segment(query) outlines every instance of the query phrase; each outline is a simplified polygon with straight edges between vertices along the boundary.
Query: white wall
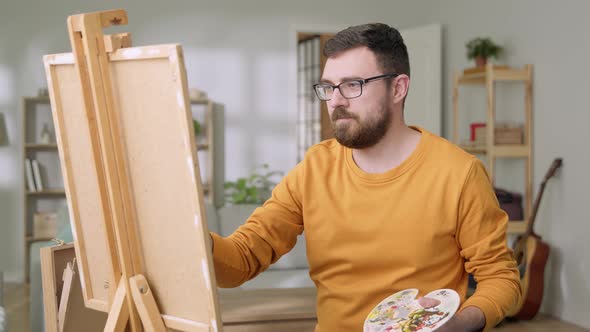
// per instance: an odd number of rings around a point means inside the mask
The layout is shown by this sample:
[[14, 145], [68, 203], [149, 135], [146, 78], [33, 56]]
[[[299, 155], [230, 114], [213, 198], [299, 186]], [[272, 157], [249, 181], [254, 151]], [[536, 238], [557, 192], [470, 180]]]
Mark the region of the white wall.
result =
[[369, 21], [395, 21], [391, 18], [399, 15], [399, 25], [411, 26], [413, 18], [420, 14], [419, 6], [413, 5], [402, 13], [392, 14], [392, 4], [385, 0], [366, 3], [355, 1], [274, 1], [266, 0], [244, 1], [156, 1], [152, 0], [116, 1], [41, 1], [21, 0], [1, 2], [0, 9], [0, 112], [5, 113], [11, 145], [0, 149], [0, 269], [6, 271], [6, 279], [21, 279], [23, 270], [22, 219], [22, 169], [20, 96], [34, 96], [40, 87], [47, 86], [41, 58], [44, 54], [66, 52], [70, 50], [65, 21], [68, 15], [123, 7], [128, 13], [130, 25], [109, 30], [107, 32], [130, 31], [135, 46], [165, 43], [181, 43], [184, 49], [189, 85], [207, 92], [210, 97], [225, 105], [226, 132], [225, 145], [226, 179], [249, 175], [254, 166], [268, 162], [273, 169], [288, 171], [296, 164], [296, 111], [295, 86], [295, 27], [313, 26], [320, 27], [344, 27]]
[[590, 156], [584, 144], [590, 140], [590, 133], [587, 129], [590, 115], [585, 95], [590, 91], [588, 57], [590, 46], [587, 35], [590, 25], [586, 14], [590, 12], [590, 2], [586, 1], [478, 1], [456, 0], [455, 1], [433, 2], [425, 20], [439, 21], [445, 28], [443, 43], [444, 47], [443, 98], [445, 105], [445, 129], [451, 134], [452, 108], [452, 73], [467, 66], [464, 49], [464, 42], [473, 37], [485, 35], [490, 36], [505, 46], [507, 50], [502, 62], [518, 66], [528, 63], [534, 64], [534, 114], [534, 186], [535, 192], [553, 158], [563, 157], [564, 165], [558, 176], [549, 182], [536, 222], [537, 230], [551, 246], [551, 254], [546, 273], [547, 280], [543, 310], [581, 326], [590, 327], [588, 308], [590, 293], [590, 243], [586, 237], [590, 232], [590, 214], [588, 207], [587, 191], [590, 186], [590, 178], [587, 173], [590, 165]]
[[590, 112], [581, 97], [589, 90], [587, 57], [590, 47], [586, 34], [590, 27], [586, 16], [590, 9], [590, 2], [582, 0], [552, 1], [522, 0], [473, 1], [465, 0], [430, 1], [423, 0], [383, 1], [276, 1], [266, 0], [244, 1], [181, 1], [73, 2], [64, 0], [35, 2], [22, 0], [0, 5], [0, 111], [5, 113], [12, 146], [0, 148], [0, 269], [7, 271], [9, 279], [19, 278], [22, 270], [21, 184], [22, 180], [20, 144], [19, 96], [36, 94], [37, 88], [46, 85], [40, 55], [69, 50], [65, 25], [66, 16], [74, 13], [122, 7], [128, 11], [131, 24], [122, 30], [132, 32], [134, 45], [178, 42], [184, 45], [190, 86], [207, 91], [212, 98], [226, 104], [226, 177], [230, 179], [247, 174], [257, 163], [268, 162], [273, 168], [286, 171], [294, 165], [296, 153], [295, 140], [296, 102], [294, 96], [293, 27], [309, 25], [345, 26], [373, 21], [383, 21], [401, 28], [434, 23], [443, 23], [443, 72], [444, 134], [451, 134], [451, 73], [471, 65], [465, 58], [464, 43], [471, 37], [487, 35], [506, 46], [507, 52], [502, 61], [511, 65], [534, 64], [534, 117], [535, 189], [552, 159], [557, 156], [564, 157], [564, 166], [559, 176], [550, 183], [538, 217], [538, 230], [553, 248], [547, 274], [546, 300], [542, 309], [566, 320], [590, 328], [590, 317], [586, 314], [590, 288], [590, 245], [583, 236], [590, 233], [590, 214], [584, 205], [590, 181], [585, 172], [590, 164], [584, 143], [590, 140], [590, 133], [583, 128], [590, 120]]

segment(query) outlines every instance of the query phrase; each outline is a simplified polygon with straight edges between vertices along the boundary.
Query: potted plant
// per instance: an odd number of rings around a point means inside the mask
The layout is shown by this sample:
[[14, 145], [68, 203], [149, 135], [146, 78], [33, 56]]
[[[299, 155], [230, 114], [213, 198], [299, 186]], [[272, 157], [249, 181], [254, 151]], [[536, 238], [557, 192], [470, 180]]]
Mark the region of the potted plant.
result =
[[218, 213], [223, 225], [221, 225], [221, 231], [223, 235], [227, 236], [240, 225], [245, 222], [254, 211], [258, 207], [268, 199], [271, 195], [272, 190], [280, 179], [282, 172], [269, 170], [268, 164], [263, 164], [255, 171], [250, 176], [239, 178], [235, 181], [228, 181], [224, 184], [226, 200], [226, 204], [219, 209]]
[[467, 56], [469, 60], [475, 59], [476, 65], [478, 67], [483, 67], [487, 62], [487, 58], [497, 58], [503, 50], [503, 48], [493, 42], [490, 38], [486, 37], [487, 38], [475, 38], [471, 40], [466, 43], [467, 52]]
[[245, 177], [239, 178], [235, 181], [227, 181], [224, 185], [226, 197], [231, 204], [261, 204], [269, 198], [272, 190], [277, 183], [275, 180], [276, 177], [282, 175], [282, 172], [276, 171], [269, 171], [269, 164], [264, 164], [259, 167], [262, 170], [253, 172], [249, 177]]

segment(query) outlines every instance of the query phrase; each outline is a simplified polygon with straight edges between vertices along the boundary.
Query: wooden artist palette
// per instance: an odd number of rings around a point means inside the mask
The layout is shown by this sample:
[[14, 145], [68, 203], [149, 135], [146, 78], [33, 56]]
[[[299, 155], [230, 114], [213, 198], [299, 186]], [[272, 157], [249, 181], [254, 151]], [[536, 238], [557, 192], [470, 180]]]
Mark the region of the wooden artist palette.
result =
[[456, 291], [449, 289], [441, 289], [433, 291], [423, 297], [433, 299], [436, 305], [423, 307], [418, 301], [417, 297], [418, 293], [418, 289], [407, 289], [389, 296], [374, 307], [367, 317], [364, 324], [364, 332], [400, 332], [413, 331], [428, 332], [436, 330], [450, 319], [456, 312], [460, 304], [460, 298]]

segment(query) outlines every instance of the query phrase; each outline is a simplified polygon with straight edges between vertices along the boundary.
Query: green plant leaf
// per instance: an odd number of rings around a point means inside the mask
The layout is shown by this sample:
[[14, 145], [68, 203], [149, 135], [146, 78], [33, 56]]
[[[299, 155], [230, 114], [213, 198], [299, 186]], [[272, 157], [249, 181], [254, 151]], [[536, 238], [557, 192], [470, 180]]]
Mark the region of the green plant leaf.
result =
[[233, 202], [237, 204], [241, 203], [245, 201], [247, 197], [246, 193], [242, 191], [238, 191], [240, 192], [235, 192], [232, 197], [233, 198]]
[[201, 126], [199, 122], [197, 120], [193, 119], [193, 122], [194, 132], [197, 137], [201, 132]]
[[477, 57], [492, 58], [497, 58], [501, 52], [502, 52], [503, 48], [496, 44], [488, 37], [484, 38], [480, 37], [469, 40], [466, 44], [467, 54], [467, 59], [473, 59]]
[[[283, 174], [282, 172], [269, 170], [268, 164], [264, 164], [257, 168], [259, 171], [255, 171], [247, 177], [239, 178], [235, 181], [227, 181], [224, 185], [226, 198], [233, 204], [253, 204], [251, 203], [261, 204], [270, 197], [272, 190], [276, 185], [277, 183], [274, 178]], [[264, 172], [258, 172], [262, 169]]]
[[246, 189], [247, 180], [243, 178], [239, 178], [236, 185], [236, 188], [242, 190]]

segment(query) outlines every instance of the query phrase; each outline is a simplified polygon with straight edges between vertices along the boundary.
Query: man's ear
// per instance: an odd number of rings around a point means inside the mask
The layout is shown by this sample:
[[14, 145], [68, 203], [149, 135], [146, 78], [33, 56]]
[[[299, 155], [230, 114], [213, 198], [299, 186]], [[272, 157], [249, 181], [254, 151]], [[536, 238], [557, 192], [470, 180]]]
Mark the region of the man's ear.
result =
[[398, 103], [402, 102], [407, 95], [409, 88], [410, 80], [409, 76], [405, 75], [406, 74], [401, 74], [395, 78], [393, 88], [394, 86], [394, 103]]

